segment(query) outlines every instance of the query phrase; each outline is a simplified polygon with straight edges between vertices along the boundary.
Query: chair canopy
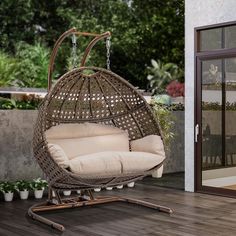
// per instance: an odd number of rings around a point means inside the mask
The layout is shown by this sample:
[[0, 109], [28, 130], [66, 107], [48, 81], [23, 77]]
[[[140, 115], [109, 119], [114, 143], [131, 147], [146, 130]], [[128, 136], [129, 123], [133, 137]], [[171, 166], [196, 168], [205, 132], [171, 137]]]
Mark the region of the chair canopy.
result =
[[[75, 69], [67, 73], [61, 77], [55, 86], [46, 98], [45, 105], [47, 111], [45, 115], [45, 130], [49, 129], [52, 126], [62, 123], [79, 123], [88, 122], [109, 124], [128, 131], [131, 140], [140, 138], [152, 134], [159, 134], [157, 122], [145, 100], [137, 91], [134, 87], [122, 78], [108, 70], [94, 67], [82, 67], [84, 68]], [[92, 74], [88, 75], [84, 72], [92, 72]]]

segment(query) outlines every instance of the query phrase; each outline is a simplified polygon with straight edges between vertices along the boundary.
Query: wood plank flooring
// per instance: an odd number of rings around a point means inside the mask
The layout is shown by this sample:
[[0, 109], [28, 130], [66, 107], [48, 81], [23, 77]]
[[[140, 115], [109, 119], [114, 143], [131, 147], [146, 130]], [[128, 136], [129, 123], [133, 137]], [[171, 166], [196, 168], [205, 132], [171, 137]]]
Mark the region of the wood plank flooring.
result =
[[90, 207], [85, 207], [77, 209], [59, 211], [51, 213], [44, 213], [47, 217], [65, 225], [66, 231], [61, 233], [42, 224], [31, 220], [26, 215], [28, 207], [37, 201], [32, 198], [29, 200], [24, 201], [17, 199], [10, 203], [6, 203], [0, 200], [0, 236], [49, 236], [53, 235], [72, 236], [151, 236], [159, 235], [160, 236], [208, 236], [212, 235], [227, 236], [236, 236], [236, 199], [227, 198], [196, 193], [189, 193], [179, 190], [170, 189], [138, 183], [133, 189], [127, 188], [122, 190], [106, 191], [102, 191], [99, 195], [123, 195], [133, 197], [168, 206], [174, 209], [174, 214], [170, 216], [168, 214], [162, 213], [146, 208], [124, 203], [113, 203]]

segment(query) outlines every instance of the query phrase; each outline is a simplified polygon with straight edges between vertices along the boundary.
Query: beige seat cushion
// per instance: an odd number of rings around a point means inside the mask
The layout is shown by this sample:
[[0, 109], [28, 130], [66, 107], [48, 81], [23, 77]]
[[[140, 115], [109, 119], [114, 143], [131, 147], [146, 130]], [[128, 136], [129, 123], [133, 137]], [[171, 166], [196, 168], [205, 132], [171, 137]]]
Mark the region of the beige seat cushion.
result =
[[52, 157], [58, 165], [62, 167], [63, 168], [67, 168], [69, 163], [68, 162], [69, 160], [64, 151], [59, 145], [55, 144], [51, 144], [49, 143], [48, 145], [49, 151]]
[[85, 122], [87, 123], [75, 124], [62, 124], [55, 126], [51, 127], [50, 129], [45, 132], [47, 140], [48, 139], [57, 139], [76, 138], [90, 137], [97, 136], [101, 136], [113, 134], [116, 134], [125, 132], [125, 131], [110, 125], [91, 123]]
[[92, 137], [78, 138], [55, 139], [50, 139], [51, 144], [52, 143], [57, 144], [62, 147], [64, 151], [69, 159], [72, 159], [78, 156], [94, 153], [106, 151], [129, 151], [129, 144], [128, 135], [125, 131], [123, 133]]
[[130, 173], [135, 172], [141, 172], [149, 170], [153, 168], [159, 164], [164, 160], [164, 157], [156, 154], [141, 152], [99, 152], [101, 153], [96, 153], [77, 157], [69, 161], [69, 167], [71, 171], [77, 174], [81, 175], [98, 176], [102, 176], [122, 174]]
[[165, 157], [165, 154], [163, 142], [160, 136], [156, 135], [150, 135], [140, 139], [134, 140], [130, 142], [131, 150], [137, 152], [146, 152], [160, 155], [161, 156]]

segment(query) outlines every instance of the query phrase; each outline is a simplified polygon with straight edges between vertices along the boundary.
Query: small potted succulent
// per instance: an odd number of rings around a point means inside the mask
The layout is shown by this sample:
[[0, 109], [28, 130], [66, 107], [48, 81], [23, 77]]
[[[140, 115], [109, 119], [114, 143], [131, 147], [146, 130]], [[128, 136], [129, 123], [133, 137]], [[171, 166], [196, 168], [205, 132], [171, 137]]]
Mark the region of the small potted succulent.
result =
[[0, 183], [0, 191], [3, 192], [5, 201], [7, 202], [11, 202], [13, 199], [14, 192], [16, 189], [15, 184], [11, 182], [7, 181]]
[[47, 181], [45, 180], [40, 179], [42, 178], [36, 178], [38, 179], [34, 179], [31, 184], [31, 186], [34, 191], [34, 195], [36, 199], [40, 199], [42, 198], [45, 187], [49, 186], [48, 185]]
[[20, 180], [15, 183], [16, 187], [16, 189], [19, 193], [20, 194], [20, 198], [23, 200], [28, 199], [30, 189], [31, 190], [32, 190], [31, 183], [28, 181], [24, 180]]

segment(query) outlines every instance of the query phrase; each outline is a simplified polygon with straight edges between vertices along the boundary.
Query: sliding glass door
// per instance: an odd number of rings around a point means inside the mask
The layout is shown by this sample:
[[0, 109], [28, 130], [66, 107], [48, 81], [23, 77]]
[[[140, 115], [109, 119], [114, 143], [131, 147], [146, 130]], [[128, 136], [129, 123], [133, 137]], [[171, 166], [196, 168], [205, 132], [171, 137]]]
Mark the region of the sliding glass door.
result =
[[225, 195], [236, 196], [236, 48], [229, 49], [228, 47], [236, 47], [236, 30], [235, 26], [217, 26], [217, 27], [203, 30], [199, 29], [196, 30], [197, 39], [196, 52], [196, 117], [195, 121], [196, 173], [197, 180], [196, 185], [196, 191], [220, 194]]

